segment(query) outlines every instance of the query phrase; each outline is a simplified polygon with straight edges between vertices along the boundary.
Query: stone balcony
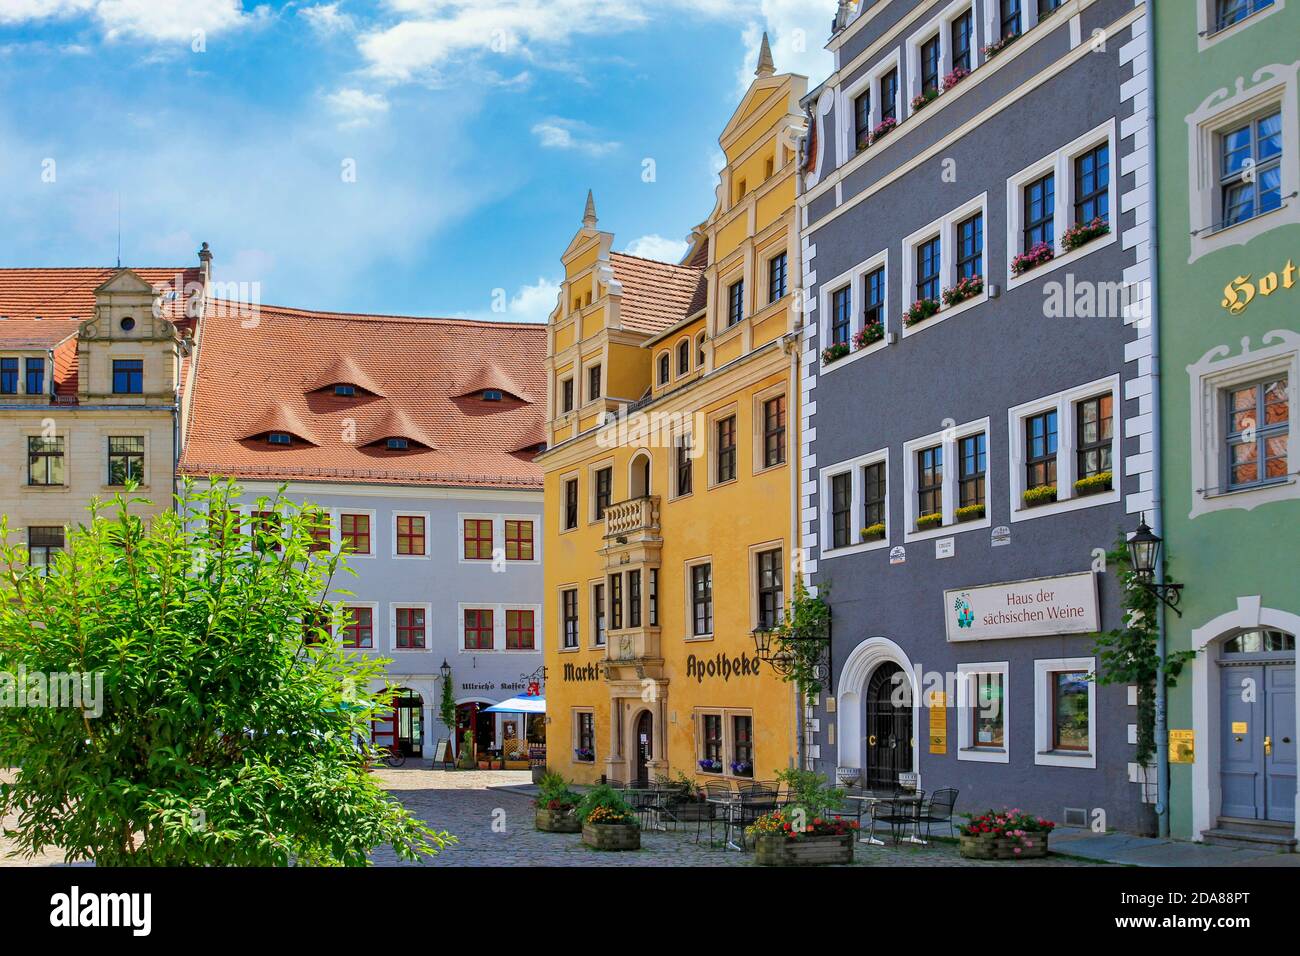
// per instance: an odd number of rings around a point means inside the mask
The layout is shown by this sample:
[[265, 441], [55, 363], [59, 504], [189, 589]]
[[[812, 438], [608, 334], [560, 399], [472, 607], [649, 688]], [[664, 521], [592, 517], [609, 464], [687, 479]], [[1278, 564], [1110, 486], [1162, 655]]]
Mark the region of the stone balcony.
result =
[[616, 503], [606, 508], [604, 515], [606, 547], [636, 542], [659, 541], [660, 500], [658, 496], [645, 496]]

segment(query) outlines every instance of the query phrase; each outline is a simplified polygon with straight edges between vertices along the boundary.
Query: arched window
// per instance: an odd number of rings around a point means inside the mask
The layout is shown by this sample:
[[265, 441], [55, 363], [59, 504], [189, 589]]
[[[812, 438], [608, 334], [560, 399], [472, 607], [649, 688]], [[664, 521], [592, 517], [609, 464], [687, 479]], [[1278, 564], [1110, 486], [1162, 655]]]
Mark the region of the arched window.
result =
[[677, 372], [679, 376], [687, 374], [690, 370], [691, 360], [690, 353], [691, 351], [689, 338], [681, 341], [678, 346], [678, 367]]
[[705, 348], [706, 334], [702, 331], [697, 337], [696, 341], [697, 359], [696, 358], [697, 366], [703, 368], [705, 361]]
[[658, 362], [658, 381], [661, 386], [668, 383], [670, 376], [670, 355], [666, 352], [660, 355]]

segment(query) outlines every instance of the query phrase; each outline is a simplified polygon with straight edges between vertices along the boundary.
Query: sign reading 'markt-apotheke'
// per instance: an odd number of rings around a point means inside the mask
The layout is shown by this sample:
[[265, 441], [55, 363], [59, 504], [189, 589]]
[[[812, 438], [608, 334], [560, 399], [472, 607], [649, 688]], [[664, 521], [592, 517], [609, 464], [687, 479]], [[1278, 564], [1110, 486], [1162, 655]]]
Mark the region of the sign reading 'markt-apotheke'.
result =
[[1098, 630], [1099, 620], [1096, 579], [1092, 572], [951, 590], [944, 592], [947, 641], [959, 642], [1044, 635], [1087, 633]]

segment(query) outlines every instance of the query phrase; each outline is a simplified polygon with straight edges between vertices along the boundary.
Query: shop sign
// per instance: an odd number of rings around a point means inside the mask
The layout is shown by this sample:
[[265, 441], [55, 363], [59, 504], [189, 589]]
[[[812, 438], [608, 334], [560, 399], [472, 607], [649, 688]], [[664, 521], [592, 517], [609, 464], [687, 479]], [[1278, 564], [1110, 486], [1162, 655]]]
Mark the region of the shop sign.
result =
[[583, 665], [571, 663], [564, 663], [562, 677], [565, 683], [580, 682], [591, 682], [603, 680], [601, 670], [594, 662]]
[[1099, 630], [1099, 613], [1095, 575], [1090, 572], [1008, 583], [944, 591], [946, 634], [948, 642], [961, 642], [1046, 635], [1091, 633]]
[[891, 565], [900, 565], [905, 563], [906, 559], [906, 552], [904, 546], [894, 546], [889, 553], [889, 560]]
[[929, 753], [942, 755], [946, 754], [948, 733], [947, 722], [946, 693], [942, 691], [932, 691], [929, 700]]
[[1280, 288], [1290, 291], [1296, 284], [1297, 268], [1293, 262], [1289, 260], [1279, 274], [1276, 270], [1261, 274], [1257, 280], [1254, 273], [1238, 276], [1225, 286], [1221, 307], [1234, 316], [1242, 314], [1257, 296], [1269, 297]]
[[698, 658], [693, 654], [688, 655], [686, 673], [687, 678], [693, 677], [701, 684], [706, 678], [721, 678], [724, 682], [730, 681], [732, 677], [744, 677], [757, 676], [761, 663], [758, 655], [729, 655], [719, 653], [711, 658]]
[[1174, 763], [1180, 763], [1189, 764], [1194, 763], [1195, 751], [1195, 731], [1188, 729], [1169, 729], [1169, 762]]

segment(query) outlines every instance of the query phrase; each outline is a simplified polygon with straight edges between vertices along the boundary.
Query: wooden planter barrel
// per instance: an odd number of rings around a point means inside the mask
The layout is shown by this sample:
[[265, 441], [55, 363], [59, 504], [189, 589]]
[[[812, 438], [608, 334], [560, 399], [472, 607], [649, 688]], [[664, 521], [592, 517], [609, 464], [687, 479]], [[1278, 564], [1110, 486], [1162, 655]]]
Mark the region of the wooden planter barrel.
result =
[[584, 824], [581, 829], [583, 843], [597, 850], [606, 851], [640, 850], [640, 830], [638, 826], [631, 824]]
[[784, 834], [760, 834], [755, 839], [756, 863], [766, 866], [795, 866], [844, 865], [853, 863], [854, 834], [848, 833], [842, 835], [806, 836], [791, 841]]
[[985, 860], [1012, 860], [1042, 858], [1048, 855], [1049, 832], [1035, 832], [1020, 838], [982, 834], [975, 836], [960, 836], [960, 855], [965, 858]]
[[576, 833], [581, 832], [582, 828], [581, 822], [572, 809], [565, 811], [548, 809], [543, 807], [538, 807], [535, 814], [535, 825], [536, 829], [543, 832], [562, 833]]

